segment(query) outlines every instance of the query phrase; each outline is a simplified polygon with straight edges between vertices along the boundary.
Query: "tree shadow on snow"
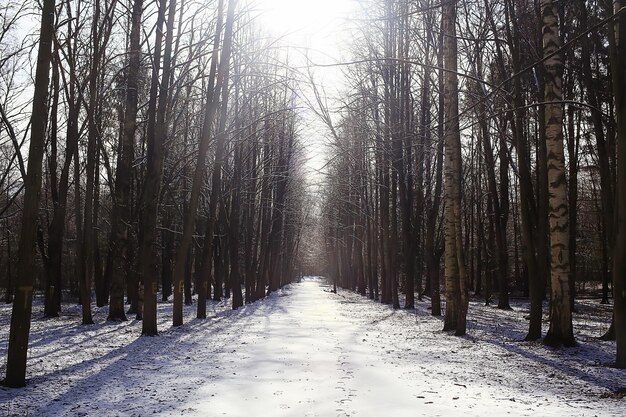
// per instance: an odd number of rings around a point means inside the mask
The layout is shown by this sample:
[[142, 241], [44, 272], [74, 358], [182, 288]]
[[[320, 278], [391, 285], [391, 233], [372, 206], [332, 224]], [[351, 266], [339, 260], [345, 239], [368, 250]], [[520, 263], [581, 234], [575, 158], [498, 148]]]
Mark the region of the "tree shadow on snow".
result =
[[[176, 407], [176, 402], [168, 399], [161, 404], [158, 398], [150, 396], [150, 392], [161, 392], [163, 386], [171, 382], [166, 376], [177, 378], [194, 377], [200, 379], [214, 364], [198, 363], [196, 375], [177, 375], [176, 368], [183, 364], [193, 364], [195, 360], [191, 353], [206, 349], [220, 353], [237, 342], [238, 333], [227, 331], [232, 325], [245, 326], [247, 320], [271, 320], [272, 314], [283, 312], [285, 308], [277, 304], [278, 294], [234, 310], [217, 310], [215, 301], [209, 301], [209, 317], [204, 320], [193, 318], [180, 327], [171, 327], [171, 309], [167, 315], [168, 323], [166, 328], [161, 321], [160, 337], [139, 336], [141, 329], [140, 321], [113, 323], [106, 322], [83, 327], [77, 322], [68, 323], [66, 316], [53, 324], [52, 331], [45, 325], [33, 332], [29, 349], [34, 349], [36, 353], [29, 355], [28, 369], [33, 369], [35, 363], [49, 360], [51, 354], [58, 359], [80, 355], [89, 356], [89, 351], [83, 348], [82, 343], [89, 344], [91, 349], [101, 348], [106, 349], [114, 344], [123, 345], [110, 348], [105, 354], [97, 354], [70, 365], [59, 363], [57, 368], [29, 378], [26, 388], [8, 390], [0, 389], [0, 404], [14, 403], [20, 414], [79, 415], [84, 411], [90, 414], [97, 414], [96, 410], [117, 410], [122, 416], [133, 410], [133, 403], [151, 406], [158, 411], [163, 411], [163, 406]], [[133, 332], [137, 337], [128, 344], [123, 337], [116, 341], [115, 334]], [[31, 398], [40, 398], [42, 403], [33, 402]], [[140, 409], [139, 414], [147, 413], [146, 409]]]
[[[554, 349], [546, 346], [540, 342], [508, 341], [501, 343], [495, 340], [483, 339], [479, 343], [488, 343], [542, 365], [544, 376], [551, 378], [559, 378], [558, 373], [564, 374], [571, 379], [577, 379], [602, 389], [613, 391], [626, 386], [626, 370], [613, 368], [607, 365], [614, 362], [614, 357], [598, 344], [603, 342], [583, 342], [579, 341], [576, 347]], [[551, 386], [545, 386], [545, 390], [549, 390]]]

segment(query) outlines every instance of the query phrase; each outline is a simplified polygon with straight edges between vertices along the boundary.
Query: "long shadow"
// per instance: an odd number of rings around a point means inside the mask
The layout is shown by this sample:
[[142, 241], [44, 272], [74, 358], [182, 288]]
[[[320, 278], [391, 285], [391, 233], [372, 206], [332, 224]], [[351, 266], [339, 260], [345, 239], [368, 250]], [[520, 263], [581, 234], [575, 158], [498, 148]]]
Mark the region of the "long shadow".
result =
[[[591, 343], [581, 343], [576, 347], [557, 350], [542, 346], [537, 348], [544, 352], [551, 352], [559, 354], [558, 358], [553, 359], [530, 350], [524, 349], [520, 343], [510, 342], [502, 344], [489, 340], [481, 340], [482, 343], [488, 343], [540, 364], [546, 367], [546, 374], [550, 373], [549, 369], [553, 369], [563, 373], [573, 379], [578, 379], [597, 387], [611, 391], [615, 391], [626, 388], [626, 370], [613, 368], [606, 365], [613, 359], [606, 351]], [[598, 374], [590, 372], [590, 364], [584, 360], [590, 356], [599, 359], [602, 364], [595, 367]], [[574, 366], [576, 363], [579, 367]]]
[[[626, 370], [613, 368], [609, 365], [614, 361], [614, 357], [603, 345], [607, 344], [588, 335], [581, 336], [577, 347], [556, 350], [536, 343], [523, 342], [526, 333], [524, 328], [519, 326], [519, 321], [523, 320], [528, 311], [522, 307], [512, 311], [503, 311], [491, 306], [481, 306], [479, 302], [472, 302], [469, 308], [478, 314], [473, 315], [471, 310], [468, 315], [468, 334], [465, 339], [492, 345], [540, 364], [546, 368], [545, 373], [549, 374], [551, 369], [562, 373], [573, 379], [577, 379], [599, 388], [615, 392], [626, 387]], [[591, 307], [581, 303], [574, 318], [579, 324], [578, 330], [590, 331], [591, 325], [584, 322], [603, 324], [606, 320], [593, 314], [595, 306]], [[376, 324], [395, 317], [411, 314], [413, 310], [395, 310], [389, 305], [379, 303], [362, 297], [363, 303], [374, 303], [379, 306], [380, 317], [367, 324]], [[419, 314], [420, 319], [430, 322], [435, 320], [439, 321], [443, 318], [430, 315], [423, 304], [416, 303], [415, 314]], [[551, 358], [547, 354], [558, 354], [558, 357]], [[545, 387], [548, 391], [551, 387]]]
[[[487, 343], [515, 354], [542, 365], [546, 367], [546, 374], [550, 373], [549, 369], [557, 370], [574, 379], [578, 379], [600, 388], [613, 390], [626, 386], [626, 370], [611, 369], [610, 365], [614, 360], [614, 356], [603, 347], [607, 343], [585, 335], [580, 335], [577, 347], [555, 349], [543, 345], [539, 342], [525, 342], [526, 329], [521, 329], [509, 320], [502, 320], [502, 316], [497, 313], [501, 310], [481, 310], [481, 321], [474, 319], [468, 319], [468, 326], [474, 330], [479, 343]], [[522, 318], [526, 312], [519, 310], [519, 314]], [[549, 358], [550, 354], [559, 355], [554, 358]], [[598, 319], [597, 323], [602, 323], [602, 319]], [[597, 369], [598, 376], [593, 371]]]
[[[520, 328], [519, 324], [515, 325], [514, 321], [524, 320], [524, 312], [520, 311], [502, 310], [492, 306], [473, 306], [472, 310], [475, 312], [479, 310], [479, 314], [473, 315], [469, 311], [467, 322], [468, 333], [479, 332], [488, 337], [495, 337], [506, 340], [523, 340], [526, 334], [524, 330]], [[480, 321], [474, 317], [480, 317]], [[516, 318], [511, 318], [512, 314]]]
[[[390, 304], [381, 303], [380, 301], [370, 299], [369, 297], [360, 295], [360, 294], [346, 290], [342, 290], [351, 293], [351, 299], [347, 299], [343, 294], [340, 293], [336, 295], [346, 300], [338, 302], [343, 303], [365, 305], [376, 305], [381, 309], [389, 312], [385, 319], [374, 320], [375, 323], [381, 322], [394, 316], [415, 318], [415, 316], [422, 318], [431, 318], [439, 321], [443, 321], [443, 316], [434, 316], [431, 314], [429, 298], [425, 296], [423, 301], [418, 301], [416, 293], [415, 304], [414, 308], [406, 309], [402, 308], [396, 309]], [[442, 311], [444, 311], [445, 301], [441, 300]]]
[[[94, 401], [94, 393], [98, 396], [98, 403], [109, 402], [107, 409], [122, 410], [130, 401], [125, 395], [119, 396], [107, 396], [105, 390], [117, 388], [110, 384], [129, 384], [142, 387], [141, 372], [156, 372], [156, 367], [163, 369], [175, 368], [177, 363], [194, 360], [185, 354], [196, 349], [202, 349], [205, 344], [210, 344], [209, 349], [218, 353], [230, 346], [234, 346], [240, 334], [233, 332], [225, 332], [233, 325], [238, 324], [243, 326], [250, 317], [267, 320], [274, 314], [287, 311], [278, 304], [279, 297], [271, 296], [235, 310], [217, 310], [214, 302], [212, 315], [205, 320], [192, 319], [183, 326], [175, 328], [171, 327], [162, 330], [160, 337], [138, 337], [131, 342], [119, 347], [113, 348], [106, 353], [30, 378], [25, 389], [0, 389], [0, 405], [11, 402], [22, 403], [20, 407], [28, 407], [26, 412], [33, 415], [40, 415], [32, 407], [42, 412], [56, 414], [75, 413], [69, 409], [84, 400]], [[97, 333], [93, 337], [99, 339], [97, 344], [112, 340], [116, 331], [127, 331], [131, 327], [133, 332], [140, 332], [139, 322], [128, 322], [122, 327], [116, 324], [99, 324], [95, 326], [81, 327], [78, 323], [73, 327], [66, 325], [60, 326], [51, 334], [44, 328], [38, 330], [36, 336], [36, 348], [50, 351], [45, 347], [91, 332]], [[35, 404], [29, 401], [30, 394], [44, 386], [45, 403]], [[75, 345], [65, 347], [56, 353], [63, 356], [81, 348]], [[33, 366], [33, 361], [45, 360], [46, 353], [29, 356], [29, 367]], [[212, 365], [198, 363], [200, 367]], [[84, 378], [79, 377], [83, 374], [89, 374]], [[100, 369], [99, 365], [108, 364]], [[37, 397], [42, 396], [39, 391]]]

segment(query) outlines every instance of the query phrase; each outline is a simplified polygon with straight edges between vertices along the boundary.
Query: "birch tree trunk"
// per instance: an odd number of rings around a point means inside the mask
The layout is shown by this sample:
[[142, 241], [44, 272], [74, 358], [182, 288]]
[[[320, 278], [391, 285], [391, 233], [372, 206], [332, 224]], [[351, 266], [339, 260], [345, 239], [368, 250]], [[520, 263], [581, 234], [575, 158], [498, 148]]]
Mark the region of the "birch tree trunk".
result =
[[545, 101], [546, 137], [549, 201], [550, 248], [551, 260], [550, 266], [551, 276], [551, 316], [550, 327], [544, 341], [548, 346], [575, 345], [573, 333], [569, 291], [569, 228], [567, 183], [566, 183], [562, 126], [563, 120], [562, 103], [562, 72], [563, 66], [561, 54], [556, 52], [560, 47], [560, 39], [558, 31], [558, 19], [556, 9], [551, 0], [542, 0], [541, 4], [543, 24], [543, 46], [545, 74], [545, 84], [544, 97]]

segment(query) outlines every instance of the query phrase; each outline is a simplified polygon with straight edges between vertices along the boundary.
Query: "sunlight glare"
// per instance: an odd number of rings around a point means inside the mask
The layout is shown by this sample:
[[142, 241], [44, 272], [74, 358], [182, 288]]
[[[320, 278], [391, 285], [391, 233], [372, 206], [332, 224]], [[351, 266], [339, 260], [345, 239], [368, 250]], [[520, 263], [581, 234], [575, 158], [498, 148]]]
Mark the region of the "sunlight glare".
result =
[[[291, 65], [302, 68], [310, 63], [315, 64], [334, 64], [341, 61], [345, 52], [340, 45], [349, 45], [349, 20], [353, 18], [358, 7], [358, 0], [250, 0], [252, 8], [258, 13], [258, 21], [269, 35], [280, 38], [282, 44], [288, 47]], [[311, 111], [301, 111], [305, 126], [303, 136], [307, 146], [307, 166], [314, 183], [319, 181], [318, 173], [325, 164], [326, 157], [323, 151], [327, 128]], [[323, 95], [327, 96], [330, 103], [335, 103], [334, 97], [338, 96], [343, 84], [343, 77], [340, 67], [318, 67], [313, 69], [315, 81], [320, 86]], [[309, 87], [302, 83], [303, 92]], [[312, 98], [311, 91], [303, 93]], [[307, 77], [305, 70], [303, 78]]]
[[283, 37], [291, 46], [302, 47], [308, 47], [320, 50], [330, 48], [332, 53], [336, 48], [337, 36], [352, 6], [353, 0], [256, 0], [254, 3], [260, 14], [260, 19], [264, 27], [275, 36]]

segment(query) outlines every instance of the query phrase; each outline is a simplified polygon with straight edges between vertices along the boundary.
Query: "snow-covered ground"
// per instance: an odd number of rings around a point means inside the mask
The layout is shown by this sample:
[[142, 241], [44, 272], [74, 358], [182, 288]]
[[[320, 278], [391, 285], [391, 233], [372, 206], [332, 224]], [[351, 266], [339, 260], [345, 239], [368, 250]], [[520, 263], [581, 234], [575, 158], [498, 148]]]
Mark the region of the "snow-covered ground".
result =
[[[105, 324], [106, 308], [95, 311], [96, 326], [81, 326], [78, 306], [73, 306], [59, 319], [41, 320], [41, 305], [35, 307], [28, 363], [28, 387], [19, 390], [0, 388], [0, 416], [88, 416], [249, 416], [321, 416], [508, 415], [625, 416], [626, 400], [613, 393], [626, 387], [626, 371], [610, 368], [616, 344], [597, 340], [610, 317], [610, 308], [591, 302], [579, 304], [574, 324], [579, 347], [555, 351], [536, 343], [521, 342], [527, 326], [525, 306], [516, 302], [514, 311], [502, 311], [472, 302], [468, 322], [469, 337], [459, 338], [441, 332], [441, 319], [431, 317], [424, 302], [414, 311], [396, 311], [349, 292], [334, 294], [318, 279], [306, 279], [301, 283], [292, 285], [266, 299], [232, 312], [225, 303], [210, 304], [209, 320], [194, 320], [195, 306], [186, 307], [187, 324], [180, 328], [171, 328], [170, 304], [160, 304], [160, 337], [139, 337], [141, 323], [133, 321], [121, 324]], [[4, 375], [10, 308], [0, 307], [0, 372]]]

